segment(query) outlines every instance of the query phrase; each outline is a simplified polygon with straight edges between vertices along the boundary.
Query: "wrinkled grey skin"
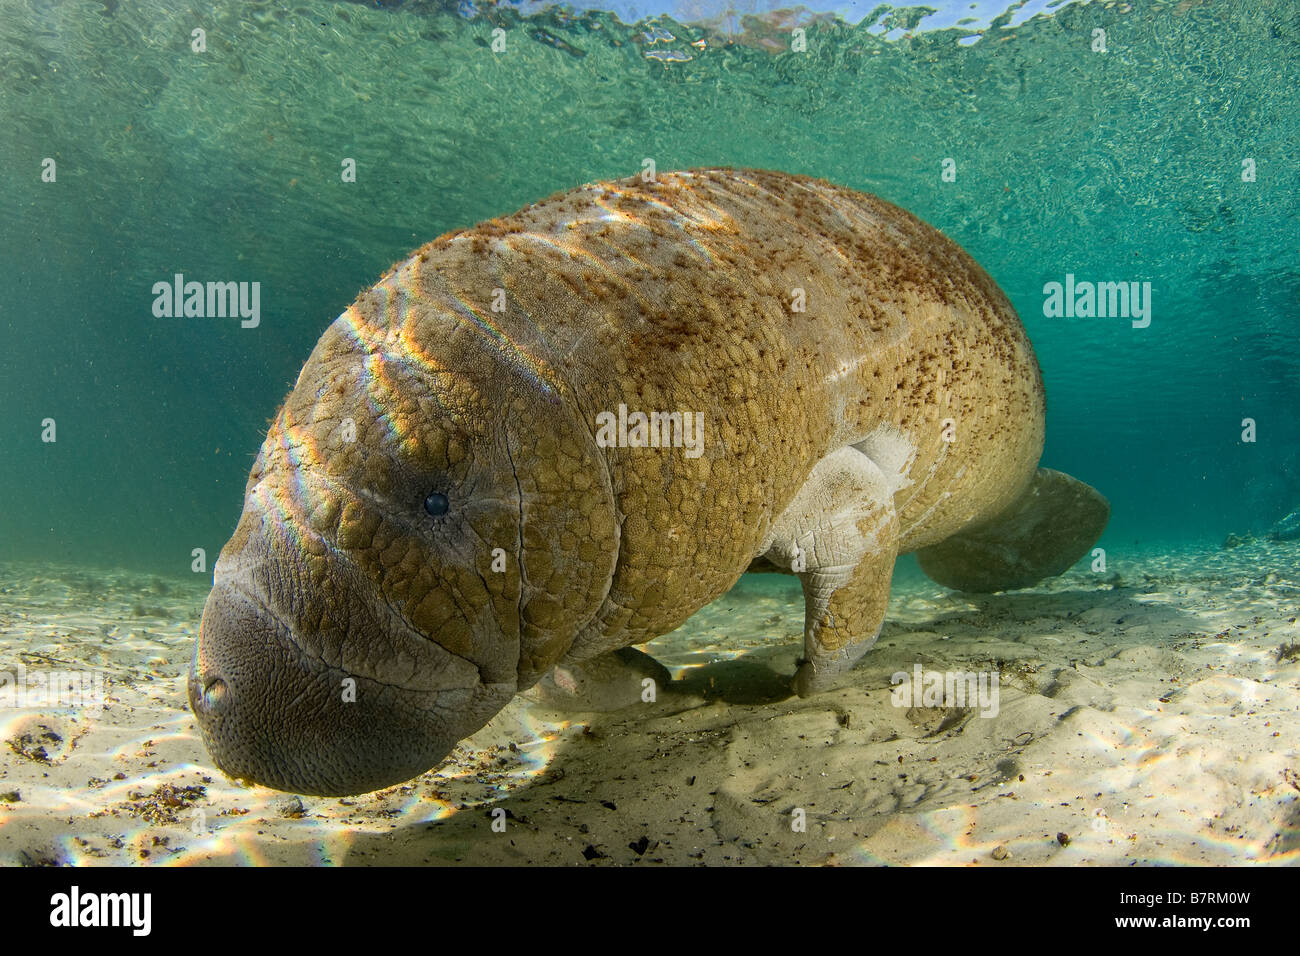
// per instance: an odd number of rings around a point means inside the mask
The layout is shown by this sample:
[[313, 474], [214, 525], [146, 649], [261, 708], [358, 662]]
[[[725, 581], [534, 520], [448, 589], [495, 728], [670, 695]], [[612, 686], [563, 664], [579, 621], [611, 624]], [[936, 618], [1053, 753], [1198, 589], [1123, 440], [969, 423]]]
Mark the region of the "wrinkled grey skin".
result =
[[[440, 761], [460, 738], [476, 729], [514, 695], [513, 682], [494, 682], [485, 686], [458, 662], [446, 657], [433, 666], [450, 680], [448, 688], [407, 687], [362, 679], [356, 703], [342, 703], [341, 681], [356, 674], [303, 653], [273, 608], [276, 602], [251, 579], [221, 567], [219, 581], [205, 604], [203, 644], [215, 648], [203, 665], [192, 667], [189, 692], [192, 708], [203, 723], [204, 737], [214, 761], [232, 776], [252, 780], [277, 789], [308, 794], [339, 795], [369, 791], [417, 775]], [[385, 628], [372, 620], [358, 632], [379, 635]], [[398, 644], [400, 636], [384, 643]]]

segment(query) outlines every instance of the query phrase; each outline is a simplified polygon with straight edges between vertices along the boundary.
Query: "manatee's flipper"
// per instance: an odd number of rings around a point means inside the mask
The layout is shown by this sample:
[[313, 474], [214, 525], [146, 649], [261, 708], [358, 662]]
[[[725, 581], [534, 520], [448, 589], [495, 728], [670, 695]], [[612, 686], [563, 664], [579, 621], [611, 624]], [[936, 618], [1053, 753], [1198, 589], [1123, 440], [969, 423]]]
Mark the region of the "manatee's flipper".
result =
[[959, 533], [935, 545], [916, 551], [920, 567], [931, 579], [948, 587], [969, 592], [988, 592], [1029, 587], [1045, 578], [1061, 574], [1087, 553], [1101, 535], [1109, 518], [1108, 500], [1091, 487], [1063, 473], [1039, 467], [1026, 492], [1000, 515], [976, 528]]
[[667, 689], [672, 681], [671, 673], [650, 655], [631, 647], [624, 647], [581, 662], [557, 665], [524, 695], [540, 703], [564, 710], [604, 712], [617, 710], [645, 702], [646, 678], [655, 681], [655, 699]]
[[774, 523], [759, 565], [763, 570], [788, 569], [801, 579], [805, 603], [805, 656], [791, 686], [801, 698], [827, 688], [867, 652], [878, 638], [885, 613], [898, 543], [898, 524], [888, 484], [881, 470], [863, 453], [851, 447], [832, 453], [818, 463], [785, 512]]

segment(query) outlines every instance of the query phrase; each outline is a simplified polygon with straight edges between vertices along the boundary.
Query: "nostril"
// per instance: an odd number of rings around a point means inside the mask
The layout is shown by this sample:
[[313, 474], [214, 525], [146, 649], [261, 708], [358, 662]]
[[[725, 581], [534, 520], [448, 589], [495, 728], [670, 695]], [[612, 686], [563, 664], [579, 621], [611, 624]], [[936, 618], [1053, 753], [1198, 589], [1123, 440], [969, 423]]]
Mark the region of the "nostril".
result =
[[228, 687], [223, 679], [216, 677], [210, 677], [204, 683], [203, 688], [196, 702], [199, 707], [208, 712], [217, 712], [224, 707], [229, 697]]

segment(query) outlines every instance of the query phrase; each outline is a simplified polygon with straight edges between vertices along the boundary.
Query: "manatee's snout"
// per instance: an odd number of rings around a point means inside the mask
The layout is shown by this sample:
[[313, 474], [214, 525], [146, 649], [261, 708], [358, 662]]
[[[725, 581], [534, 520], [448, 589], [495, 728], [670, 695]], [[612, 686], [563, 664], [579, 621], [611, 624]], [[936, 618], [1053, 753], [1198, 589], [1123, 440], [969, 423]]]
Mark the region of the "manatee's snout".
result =
[[213, 760], [226, 774], [290, 792], [325, 795], [357, 794], [404, 781], [436, 765], [454, 746], [455, 738], [439, 732], [437, 711], [423, 710], [417, 694], [364, 681], [352, 692], [343, 673], [305, 655], [293, 642], [289, 628], [236, 586], [216, 586], [207, 600], [189, 676], [189, 700]]
[[213, 762], [228, 775], [285, 791], [317, 795], [351, 795], [403, 782], [436, 766], [465, 734], [467, 722], [480, 724], [512, 697], [513, 687], [483, 686], [476, 671], [462, 661], [428, 669], [397, 673], [367, 665], [365, 649], [413, 641], [428, 642], [392, 621], [390, 635], [374, 620], [358, 619], [341, 628], [323, 623], [311, 633], [287, 623], [293, 612], [276, 608], [264, 584], [278, 574], [233, 573], [219, 561], [215, 585], [205, 605], [188, 679], [188, 699]]

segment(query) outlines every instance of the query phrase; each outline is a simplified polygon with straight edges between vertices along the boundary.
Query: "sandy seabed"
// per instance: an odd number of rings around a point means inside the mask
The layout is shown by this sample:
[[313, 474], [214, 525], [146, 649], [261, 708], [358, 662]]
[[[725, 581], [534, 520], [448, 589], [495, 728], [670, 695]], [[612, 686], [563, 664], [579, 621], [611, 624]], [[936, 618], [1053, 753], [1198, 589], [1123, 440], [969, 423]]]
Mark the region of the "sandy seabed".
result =
[[[298, 797], [233, 782], [210, 765], [186, 703], [185, 676], [207, 584], [101, 570], [0, 563], [0, 671], [92, 671], [106, 678], [107, 702], [100, 712], [35, 705], [0, 709], [0, 862], [10, 865], [94, 864], [841, 864], [979, 865], [1286, 864], [1300, 863], [1300, 543], [1255, 542], [1234, 549], [1112, 554], [1104, 575], [1082, 566], [1033, 590], [980, 597], [952, 593], [924, 579], [906, 559], [894, 583], [889, 616], [879, 643], [840, 688], [803, 701], [785, 688], [801, 648], [802, 606], [797, 581], [752, 575], [677, 631], [646, 646], [677, 678], [655, 701], [610, 713], [559, 713], [519, 697], [440, 768], [401, 786], [350, 799]], [[997, 672], [1000, 690], [996, 716], [974, 708], [896, 705], [890, 678], [919, 664], [927, 671]]]

